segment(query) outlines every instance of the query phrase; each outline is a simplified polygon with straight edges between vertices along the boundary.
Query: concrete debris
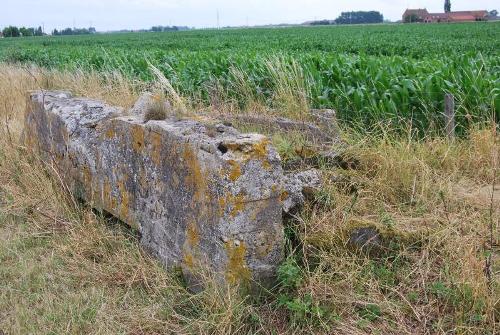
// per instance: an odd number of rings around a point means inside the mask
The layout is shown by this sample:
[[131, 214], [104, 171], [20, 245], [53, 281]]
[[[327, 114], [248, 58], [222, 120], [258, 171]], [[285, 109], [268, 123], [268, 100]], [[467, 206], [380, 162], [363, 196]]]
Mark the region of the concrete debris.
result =
[[[334, 126], [323, 127], [307, 121], [297, 121], [286, 118], [274, 118], [262, 116], [246, 115], [233, 115], [229, 116], [221, 116], [219, 117], [224, 123], [232, 125], [234, 123], [239, 123], [259, 126], [272, 132], [281, 131], [298, 131], [309, 141], [319, 144], [329, 144], [341, 142], [339, 133]], [[326, 117], [321, 120], [321, 125], [325, 124], [328, 122]], [[314, 119], [320, 119], [318, 115]]]
[[353, 246], [362, 250], [369, 250], [382, 248], [382, 238], [380, 234], [376, 228], [370, 227], [363, 227], [361, 228], [357, 228], [353, 229], [350, 233], [349, 243]]
[[284, 213], [291, 213], [295, 211], [305, 204], [307, 197], [311, 196], [320, 189], [322, 180], [321, 171], [314, 169], [310, 169], [310, 170], [292, 173], [285, 176], [285, 187], [286, 197], [283, 204], [283, 209]]

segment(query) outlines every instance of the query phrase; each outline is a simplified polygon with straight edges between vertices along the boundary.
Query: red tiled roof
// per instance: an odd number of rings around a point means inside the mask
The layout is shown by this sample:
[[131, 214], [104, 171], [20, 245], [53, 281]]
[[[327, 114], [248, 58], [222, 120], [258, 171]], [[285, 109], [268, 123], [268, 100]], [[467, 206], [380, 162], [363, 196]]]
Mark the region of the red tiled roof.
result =
[[474, 21], [476, 18], [476, 16], [472, 15], [459, 14], [455, 14], [449, 16], [450, 19], [456, 21]]
[[451, 14], [458, 14], [475, 15], [479, 16], [488, 15], [488, 12], [485, 10], [476, 10], [472, 11], [455, 11], [448, 13]]
[[404, 12], [403, 16], [406, 16], [414, 14], [418, 16], [424, 17], [425, 16], [429, 14], [427, 10], [428, 9], [406, 9], [405, 14]]

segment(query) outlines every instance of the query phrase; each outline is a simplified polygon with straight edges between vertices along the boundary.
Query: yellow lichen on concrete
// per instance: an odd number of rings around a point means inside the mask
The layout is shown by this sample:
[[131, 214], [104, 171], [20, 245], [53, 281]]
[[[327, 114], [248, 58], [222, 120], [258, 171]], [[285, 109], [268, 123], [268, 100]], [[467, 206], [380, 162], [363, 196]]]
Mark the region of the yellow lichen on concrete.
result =
[[196, 250], [200, 242], [200, 234], [196, 222], [192, 221], [194, 222], [189, 223], [186, 230], [186, 238], [184, 243], [183, 252], [183, 260], [185, 265], [191, 269], [193, 269], [195, 264], [195, 260], [193, 254]]
[[272, 166], [270, 162], [266, 159], [265, 158], [262, 162], [262, 165], [264, 169], [269, 170], [273, 167]]
[[108, 128], [105, 133], [105, 137], [108, 139], [111, 139], [115, 137], [115, 135], [114, 124], [111, 124]]
[[130, 197], [128, 192], [126, 188], [124, 180], [120, 180], [117, 184], [120, 196], [120, 206], [119, 211], [120, 215], [123, 220], [127, 220], [129, 215], [129, 205]]
[[257, 143], [253, 145], [252, 158], [256, 159], [261, 161], [264, 169], [269, 170], [273, 167], [272, 166], [268, 159], [267, 153], [268, 145], [270, 144], [270, 140], [266, 138], [258, 143]]
[[229, 160], [228, 162], [231, 166], [230, 174], [229, 175], [229, 179], [234, 182], [235, 181], [241, 176], [241, 167], [239, 163], [234, 160]]
[[[252, 159], [254, 159], [262, 162], [262, 166], [267, 170], [271, 170], [272, 166], [268, 159], [268, 145], [272, 142], [267, 138], [265, 138], [256, 143], [242, 143], [232, 142], [224, 143], [225, 146], [235, 154], [239, 158], [240, 162], [247, 162]], [[239, 171], [231, 170], [232, 175], [234, 177], [238, 178], [241, 174], [241, 168], [240, 166]], [[227, 161], [234, 168], [236, 161]]]
[[257, 159], [262, 160], [266, 159], [267, 157], [267, 148], [270, 143], [269, 139], [266, 138], [261, 141], [257, 143], [252, 146], [252, 156]]
[[132, 143], [133, 149], [137, 152], [141, 152], [144, 146], [144, 138], [145, 136], [144, 127], [140, 125], [133, 125], [131, 131], [132, 139]]
[[83, 183], [86, 187], [89, 195], [91, 195], [93, 194], [92, 175], [90, 169], [87, 165], [84, 165], [82, 170], [83, 178]]
[[189, 224], [187, 228], [187, 240], [190, 246], [193, 247], [198, 245], [200, 241], [200, 237], [199, 233], [198, 228], [196, 225], [196, 223], [192, 222], [194, 223]]
[[161, 150], [162, 138], [161, 134], [154, 132], [152, 132], [150, 136], [151, 144], [152, 145], [151, 154], [152, 161], [158, 166], [161, 162]]
[[182, 156], [187, 172], [185, 179], [186, 184], [189, 185], [194, 192], [193, 196], [194, 198], [193, 200], [197, 202], [203, 203], [208, 195], [207, 192], [208, 185], [207, 184], [207, 179], [204, 173], [196, 155], [194, 153], [192, 148], [187, 144], [184, 147]]
[[223, 145], [229, 150], [235, 152], [243, 152], [242, 148], [245, 146], [240, 143], [232, 142], [223, 143], [225, 144]]
[[109, 181], [108, 180], [104, 180], [103, 185], [101, 200], [102, 204], [106, 207], [110, 208], [112, 204], [112, 200], [111, 202], [112, 196], [111, 185]]
[[228, 261], [226, 269], [226, 278], [230, 284], [243, 284], [248, 283], [251, 278], [251, 273], [246, 264], [245, 258], [246, 250], [245, 242], [240, 241], [239, 240], [237, 244], [236, 241], [229, 241], [225, 244], [226, 252], [227, 250]]
[[226, 207], [226, 199], [225, 197], [221, 197], [218, 199], [219, 207], [219, 215], [222, 216], [224, 215]]
[[245, 194], [241, 193], [235, 196], [229, 193], [223, 196], [218, 199], [219, 209], [219, 215], [223, 216], [227, 207], [231, 208], [229, 215], [234, 218], [245, 209]]
[[240, 212], [244, 210], [245, 206], [245, 196], [241, 193], [236, 196], [231, 198], [233, 207], [230, 213], [230, 214], [233, 218], [237, 216]]

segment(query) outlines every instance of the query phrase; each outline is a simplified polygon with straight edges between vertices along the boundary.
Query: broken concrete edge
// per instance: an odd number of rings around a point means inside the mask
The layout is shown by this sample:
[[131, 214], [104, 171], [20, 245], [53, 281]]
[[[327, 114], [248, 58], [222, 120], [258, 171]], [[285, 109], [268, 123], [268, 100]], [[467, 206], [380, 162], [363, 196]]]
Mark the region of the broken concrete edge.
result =
[[283, 208], [284, 213], [289, 214], [296, 212], [305, 205], [308, 196], [312, 196], [319, 191], [322, 185], [322, 179], [323, 179], [321, 171], [316, 169], [310, 169], [310, 170], [291, 173], [285, 175], [285, 190]]
[[173, 119], [144, 122], [139, 109], [134, 114], [93, 99], [75, 98], [68, 92], [30, 92], [22, 140], [30, 151], [39, 153], [43, 159], [56, 167], [75, 197], [82, 199], [96, 209], [105, 211], [140, 231], [140, 244], [159, 259], [167, 267], [181, 267], [191, 289], [197, 290], [202, 284], [195, 270], [198, 265], [209, 267], [219, 282], [242, 285], [272, 285], [276, 271], [284, 256], [284, 238], [282, 218], [284, 195], [284, 177], [279, 156], [266, 137], [258, 134], [241, 134], [233, 128], [222, 125], [208, 126], [199, 120]]
[[224, 124], [232, 126], [233, 124], [251, 126], [260, 128], [265, 132], [269, 134], [277, 133], [296, 132], [303, 136], [307, 143], [301, 148], [295, 148], [299, 159], [288, 161], [284, 166], [285, 170], [293, 170], [298, 166], [305, 165], [316, 168], [323, 166], [338, 167], [345, 169], [353, 168], [360, 163], [345, 154], [348, 148], [347, 142], [342, 137], [340, 128], [337, 121], [335, 111], [330, 109], [318, 110], [314, 109], [310, 111], [310, 117], [311, 121], [300, 121], [279, 117], [275, 117], [259, 116], [244, 114], [217, 115], [216, 117], [224, 122]]
[[[317, 168], [321, 166], [333, 166], [347, 169], [355, 166], [359, 163], [347, 158], [344, 154], [348, 146], [342, 138], [336, 115], [336, 111], [332, 109], [310, 109], [309, 121], [299, 121], [281, 117], [274, 117], [243, 114], [210, 114], [184, 115], [175, 110], [172, 104], [158, 95], [150, 92], [144, 92], [129, 111], [130, 115], [143, 115], [146, 122], [152, 119], [156, 120], [178, 118], [196, 119], [208, 125], [221, 124], [232, 127], [234, 123], [260, 127], [276, 132], [286, 132], [291, 131], [300, 132], [310, 142], [297, 153], [300, 159], [286, 162], [283, 166], [286, 171], [294, 170], [301, 165]], [[163, 109], [166, 115], [159, 118], [147, 116], [150, 114], [154, 115], [157, 108]]]
[[307, 140], [311, 141], [320, 145], [342, 144], [340, 131], [335, 116], [334, 110], [311, 110], [311, 119], [315, 122], [305, 121], [299, 121], [281, 117], [271, 117], [243, 114], [218, 115], [216, 116], [226, 124], [231, 125], [234, 123], [240, 123], [257, 126], [276, 131], [296, 131], [301, 132]]
[[[335, 111], [330, 109], [313, 109], [310, 116], [316, 121], [319, 126], [304, 122], [299, 122], [284, 118], [279, 118], [272, 120], [258, 116], [242, 115], [232, 115], [238, 121], [264, 126], [274, 125], [282, 129], [307, 131], [305, 132], [311, 136], [322, 141], [341, 143], [340, 134], [340, 130], [337, 123]], [[287, 173], [284, 180], [285, 186], [285, 190], [282, 196], [284, 214], [290, 214], [299, 210], [303, 207], [306, 202], [307, 195], [311, 196], [315, 192], [319, 191], [322, 181], [322, 176], [321, 171], [314, 169], [309, 169], [305, 171]], [[157, 95], [150, 92], [145, 92], [138, 99], [134, 105], [127, 114], [143, 117], [147, 114], [152, 105], [159, 103], [164, 104], [164, 107], [170, 111], [165, 118], [180, 118], [169, 102]], [[215, 130], [218, 131], [225, 126], [232, 127], [230, 120], [221, 115], [215, 119], [199, 115], [197, 116], [191, 116], [211, 127], [215, 125]], [[338, 155], [330, 151], [320, 151], [320, 157], [309, 158], [316, 159], [315, 164], [319, 165], [318, 159], [322, 160], [322, 163], [337, 163], [339, 159]], [[144, 119], [145, 124], [148, 120]]]

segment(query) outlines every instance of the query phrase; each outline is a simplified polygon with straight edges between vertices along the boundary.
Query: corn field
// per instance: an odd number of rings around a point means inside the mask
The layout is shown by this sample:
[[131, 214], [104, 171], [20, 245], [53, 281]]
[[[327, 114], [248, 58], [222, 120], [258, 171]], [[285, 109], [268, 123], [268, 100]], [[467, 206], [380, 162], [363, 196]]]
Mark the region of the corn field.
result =
[[455, 97], [458, 131], [463, 132], [470, 124], [499, 118], [500, 102], [500, 23], [468, 23], [433, 25], [389, 25], [334, 27], [310, 27], [207, 30], [167, 33], [129, 33], [85, 36], [0, 39], [0, 60], [22, 64], [33, 64], [48, 68], [105, 72], [118, 72], [130, 78], [145, 81], [156, 80], [149, 64], [159, 69], [181, 95], [202, 103], [210, 103], [215, 91], [226, 100], [244, 107], [249, 102], [257, 102], [275, 109], [279, 113], [283, 106], [283, 90], [288, 84], [288, 93], [300, 95], [299, 107], [305, 104], [312, 108], [335, 108], [343, 122], [368, 127], [382, 122], [396, 126], [404, 123], [418, 130], [441, 129], [444, 95], [449, 92]]

